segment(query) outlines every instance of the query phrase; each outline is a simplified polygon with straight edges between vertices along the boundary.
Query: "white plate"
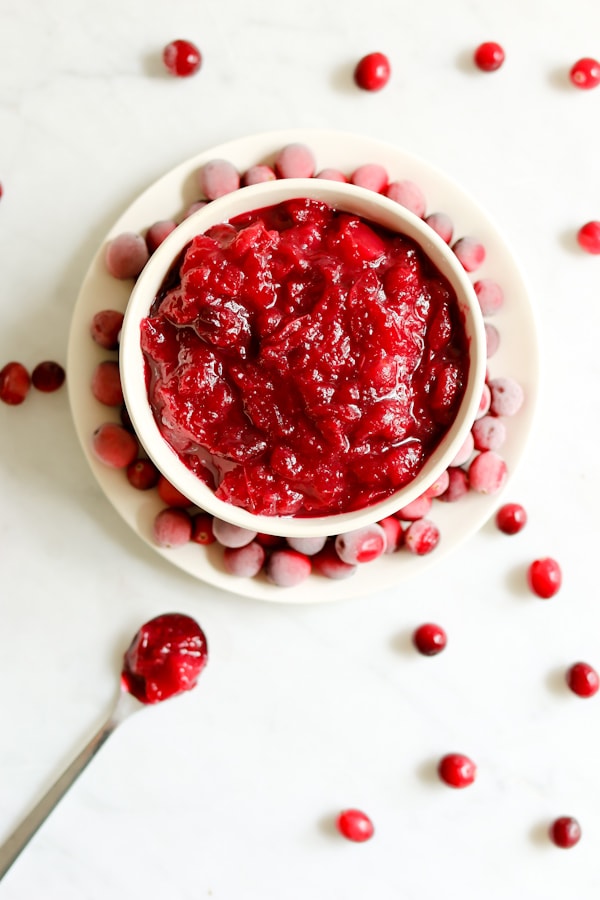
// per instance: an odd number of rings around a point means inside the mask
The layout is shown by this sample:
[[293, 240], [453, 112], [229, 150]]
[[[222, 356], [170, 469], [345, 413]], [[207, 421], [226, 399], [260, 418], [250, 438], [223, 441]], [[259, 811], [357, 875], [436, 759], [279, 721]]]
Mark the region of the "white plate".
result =
[[[491, 320], [501, 334], [500, 348], [488, 365], [492, 376], [511, 375], [524, 387], [526, 401], [517, 415], [507, 420], [507, 440], [501, 452], [512, 474], [522, 456], [531, 427], [538, 393], [539, 367], [536, 328], [526, 286], [508, 246], [485, 212], [456, 184], [428, 164], [396, 148], [362, 136], [333, 131], [301, 129], [252, 135], [214, 147], [184, 162], [153, 184], [125, 211], [107, 235], [106, 240], [124, 231], [143, 231], [159, 219], [180, 218], [184, 210], [198, 198], [195, 175], [200, 166], [212, 158], [228, 158], [242, 171], [259, 162], [270, 162], [281, 147], [296, 141], [308, 143], [316, 155], [318, 168], [333, 167], [349, 173], [362, 164], [373, 161], [385, 166], [391, 179], [413, 179], [426, 193], [428, 212], [445, 211], [455, 223], [455, 237], [472, 234], [484, 243], [487, 253], [484, 265], [472, 277], [493, 277], [505, 291], [505, 307]], [[105, 308], [125, 309], [132, 283], [117, 281], [105, 272], [103, 244], [99, 249], [84, 279], [73, 315], [69, 340], [67, 365], [70, 402], [76, 429], [90, 466], [104, 493], [132, 529], [166, 559], [202, 581], [251, 598], [298, 603], [335, 600], [385, 589], [431, 566], [477, 530], [498, 506], [499, 497], [471, 494], [453, 504], [434, 501], [431, 516], [442, 532], [439, 546], [427, 556], [417, 557], [404, 550], [364, 565], [348, 580], [337, 581], [314, 575], [295, 589], [272, 586], [262, 576], [250, 579], [231, 576], [222, 569], [219, 546], [202, 547], [193, 543], [173, 551], [155, 547], [151, 537], [152, 519], [162, 505], [155, 492], [139, 492], [129, 485], [123, 472], [112, 470], [98, 461], [91, 452], [91, 435], [102, 422], [118, 416], [94, 400], [89, 386], [96, 363], [112, 355], [95, 345], [88, 331], [93, 314]]]

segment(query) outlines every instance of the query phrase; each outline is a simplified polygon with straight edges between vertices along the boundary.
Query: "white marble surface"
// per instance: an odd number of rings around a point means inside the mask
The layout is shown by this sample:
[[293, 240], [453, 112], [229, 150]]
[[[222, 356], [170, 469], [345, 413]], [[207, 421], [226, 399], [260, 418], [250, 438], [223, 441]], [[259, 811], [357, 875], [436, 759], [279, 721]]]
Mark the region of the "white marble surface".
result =
[[[274, 128], [325, 127], [361, 133], [396, 144], [443, 169], [484, 205], [517, 252], [537, 309], [544, 364], [539, 414], [529, 450], [506, 495], [526, 505], [531, 520], [522, 535], [506, 539], [489, 524], [450, 557], [395, 589], [333, 604], [294, 606], [250, 600], [205, 586], [155, 555], [117, 515], [92, 476], [75, 435], [65, 389], [54, 396], [31, 395], [21, 408], [0, 407], [1, 635], [0, 841], [5, 838], [92, 732], [110, 706], [123, 650], [141, 622], [174, 608], [195, 615], [208, 635], [212, 658], [196, 692], [131, 719], [108, 743], [0, 884], [1, 900], [213, 897], [225, 900], [459, 898], [550, 900], [599, 897], [600, 794], [598, 756], [600, 697], [583, 701], [566, 692], [561, 673], [578, 658], [600, 666], [600, 616], [596, 586], [599, 474], [596, 445], [600, 260], [578, 252], [573, 236], [579, 224], [600, 216], [600, 91], [577, 92], [565, 75], [575, 58], [599, 54], [600, 8], [594, 0], [404, 2], [272, 4], [268, 3], [120, 2], [0, 0], [0, 361], [65, 360], [69, 325], [80, 283], [105, 233], [137, 194], [180, 161], [225, 140]], [[180, 35], [197, 41], [206, 59], [199, 75], [183, 82], [163, 75], [158, 59], [165, 43]], [[551, 602], [536, 600], [522, 587], [526, 564], [539, 555], [555, 555], [564, 567], [564, 588]], [[359, 56], [376, 48], [389, 54], [395, 72], [386, 90], [369, 96], [354, 89], [348, 75]], [[473, 755], [480, 769], [476, 785], [460, 793], [442, 787], [433, 775], [437, 758], [454, 749]], [[375, 821], [376, 835], [367, 845], [348, 844], [331, 829], [332, 818], [345, 806], [363, 807]], [[434, 660], [418, 657], [410, 647], [409, 632], [425, 619], [441, 622], [451, 636], [447, 650]], [[545, 836], [549, 820], [560, 814], [575, 814], [583, 826], [583, 840], [569, 853], [552, 847]], [[482, 76], [468, 64], [473, 47], [489, 38], [505, 44], [508, 61], [498, 73]]]

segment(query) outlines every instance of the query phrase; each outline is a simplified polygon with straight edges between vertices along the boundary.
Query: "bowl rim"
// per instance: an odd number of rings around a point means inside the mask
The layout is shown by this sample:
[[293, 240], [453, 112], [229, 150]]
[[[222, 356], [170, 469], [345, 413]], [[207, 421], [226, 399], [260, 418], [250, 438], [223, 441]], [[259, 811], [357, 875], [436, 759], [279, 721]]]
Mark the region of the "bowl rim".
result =
[[[150, 257], [134, 285], [126, 308], [120, 337], [119, 364], [125, 404], [133, 427], [144, 450], [163, 475], [197, 507], [219, 518], [252, 531], [287, 537], [329, 536], [361, 528], [395, 513], [418, 497], [435, 482], [456, 456], [476, 418], [486, 373], [486, 342], [483, 318], [471, 280], [449, 245], [422, 219], [395, 201], [371, 190], [347, 183], [311, 178], [288, 178], [244, 187], [209, 202], [186, 218], [167, 236]], [[463, 314], [470, 355], [467, 383], [458, 414], [441, 441], [411, 482], [388, 497], [362, 509], [324, 516], [307, 517], [258, 515], [222, 500], [187, 467], [161, 433], [148, 401], [146, 382], [146, 366], [140, 340], [140, 322], [147, 314], [169, 268], [193, 237], [235, 216], [286, 201], [309, 197], [383, 225], [414, 240], [453, 287]]]

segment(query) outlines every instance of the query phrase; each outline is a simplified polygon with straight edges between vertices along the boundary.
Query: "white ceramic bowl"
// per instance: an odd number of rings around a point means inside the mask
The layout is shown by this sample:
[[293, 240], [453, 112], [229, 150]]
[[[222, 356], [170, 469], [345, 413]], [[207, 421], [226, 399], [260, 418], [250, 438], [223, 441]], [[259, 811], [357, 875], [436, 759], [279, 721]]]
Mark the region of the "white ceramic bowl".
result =
[[[396, 202], [372, 191], [347, 184], [317, 179], [284, 179], [246, 187], [211, 202], [183, 221], [154, 252], [135, 284], [126, 311], [120, 341], [120, 368], [125, 401], [133, 426], [148, 455], [168, 480], [197, 506], [226, 521], [255, 531], [290, 537], [334, 535], [374, 522], [397, 511], [422, 494], [446, 469], [460, 448], [476, 416], [485, 376], [486, 360], [486, 341], [480, 308], [470, 280], [453, 252], [439, 236], [419, 218]], [[470, 356], [467, 386], [457, 415], [444, 437], [413, 480], [386, 499], [359, 510], [321, 517], [267, 516], [254, 514], [217, 498], [212, 490], [187, 468], [161, 434], [149, 403], [146, 384], [146, 366], [140, 343], [140, 323], [147, 315], [169, 269], [184, 247], [198, 234], [237, 215], [301, 197], [309, 197], [341, 210], [356, 214], [409, 237], [416, 242], [454, 289], [463, 315]]]

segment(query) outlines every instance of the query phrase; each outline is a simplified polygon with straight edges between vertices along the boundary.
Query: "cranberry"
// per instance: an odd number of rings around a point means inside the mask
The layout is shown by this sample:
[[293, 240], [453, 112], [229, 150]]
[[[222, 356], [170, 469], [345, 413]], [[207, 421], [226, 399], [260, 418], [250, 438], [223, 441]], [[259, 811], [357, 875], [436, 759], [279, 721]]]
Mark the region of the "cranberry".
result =
[[97, 365], [93, 373], [91, 384], [92, 393], [96, 400], [104, 405], [114, 407], [120, 406], [123, 402], [123, 393], [121, 385], [119, 365], [117, 361], [113, 360], [104, 360]]
[[200, 52], [195, 44], [187, 40], [178, 39], [171, 42], [164, 47], [162, 56], [164, 64], [168, 71], [173, 75], [177, 77], [187, 77], [196, 73], [201, 68], [202, 58]]
[[311, 558], [290, 548], [291, 549], [277, 549], [273, 551], [267, 563], [266, 572], [268, 580], [279, 586], [286, 587], [296, 586], [306, 580], [310, 574], [312, 569]]
[[350, 180], [352, 184], [372, 190], [378, 193], [382, 192], [388, 184], [388, 174], [386, 170], [382, 165], [376, 164], [364, 164], [356, 169], [351, 175]]
[[200, 189], [208, 200], [213, 200], [230, 193], [238, 189], [240, 185], [240, 176], [237, 170], [229, 160], [219, 159], [215, 159], [206, 163], [200, 170], [198, 174], [198, 181]]
[[581, 248], [586, 252], [592, 254], [600, 254], [600, 221], [590, 221], [582, 226], [577, 233], [577, 240]]
[[374, 827], [372, 822], [368, 816], [362, 811], [355, 809], [346, 809], [339, 814], [336, 824], [339, 831], [345, 838], [354, 842], [363, 842], [368, 840], [374, 835]]
[[337, 169], [331, 168], [328, 167], [320, 171], [315, 177], [319, 179], [336, 181], [342, 183], [347, 183], [348, 179], [344, 173]]
[[410, 552], [420, 556], [425, 555], [433, 551], [438, 544], [440, 539], [440, 532], [436, 525], [430, 520], [424, 518], [411, 522], [405, 533], [404, 540], [405, 545]]
[[449, 485], [450, 477], [448, 470], [446, 468], [431, 486], [424, 492], [424, 496], [428, 497], [432, 499], [438, 497], [446, 491]]
[[4, 191], [2, 183], [0, 181], [0, 199], [2, 198]]
[[600, 62], [592, 58], [585, 57], [578, 60], [571, 68], [569, 76], [573, 85], [581, 89], [592, 89], [600, 84]]
[[476, 281], [473, 285], [483, 315], [488, 316], [492, 315], [499, 311], [503, 305], [504, 301], [504, 294], [502, 288], [494, 281], [488, 278], [484, 278]]
[[341, 560], [351, 565], [370, 562], [382, 555], [386, 548], [386, 534], [383, 528], [377, 523], [338, 535], [335, 540], [335, 548]]
[[521, 531], [527, 522], [527, 513], [523, 506], [517, 503], [506, 503], [499, 508], [496, 514], [496, 524], [499, 530], [508, 535], [513, 535]]
[[288, 537], [287, 540], [288, 545], [293, 549], [308, 556], [314, 556], [323, 549], [326, 541], [326, 537]]
[[481, 266], [485, 259], [485, 248], [479, 241], [470, 236], [466, 236], [459, 239], [452, 245], [452, 249], [463, 267], [468, 272], [472, 272]]
[[469, 461], [474, 451], [474, 438], [471, 430], [467, 434], [461, 446], [457, 452], [450, 465], [451, 468], [460, 467]]
[[477, 67], [483, 71], [488, 72], [494, 71], [501, 67], [505, 59], [505, 52], [501, 45], [495, 42], [484, 42], [477, 47], [474, 53], [474, 61]]
[[466, 472], [458, 466], [452, 466], [448, 468], [449, 481], [447, 489], [440, 495], [438, 499], [444, 502], [455, 502], [459, 500], [469, 492], [470, 488], [468, 477]]
[[145, 239], [149, 254], [155, 253], [155, 251], [166, 238], [169, 234], [173, 232], [177, 226], [175, 221], [171, 220], [161, 220], [152, 224], [148, 229], [145, 235]]
[[182, 508], [186, 508], [190, 506], [190, 500], [169, 481], [164, 475], [160, 474], [157, 484], [157, 491], [160, 498], [167, 506], [172, 506]]
[[119, 345], [119, 337], [124, 317], [123, 313], [119, 311], [110, 309], [106, 309], [98, 312], [94, 315], [90, 326], [90, 332], [93, 339], [98, 345], [108, 350], [116, 350]]
[[53, 361], [43, 361], [35, 366], [31, 375], [31, 382], [36, 389], [42, 392], [47, 393], [53, 392], [59, 389], [65, 381], [65, 370], [61, 365]]
[[336, 580], [341, 580], [352, 576], [357, 570], [358, 566], [346, 563], [339, 558], [333, 541], [328, 541], [323, 549], [312, 558], [312, 568], [315, 573]]
[[449, 244], [452, 238], [454, 230], [454, 226], [452, 221], [449, 216], [444, 213], [432, 213], [425, 218], [425, 222], [440, 236], [445, 243]]
[[275, 159], [274, 166], [277, 177], [282, 178], [309, 178], [314, 175], [316, 166], [314, 154], [307, 145], [300, 143], [292, 143], [282, 148], [278, 153]]
[[214, 543], [216, 540], [213, 529], [213, 518], [210, 514], [201, 512], [192, 516], [192, 530], [191, 541], [201, 545], [208, 545]]
[[476, 419], [480, 418], [488, 413], [490, 409], [491, 405], [491, 392], [490, 388], [488, 384], [484, 384], [482, 390], [482, 394], [479, 406], [476, 417]]
[[436, 655], [442, 651], [447, 646], [447, 636], [445, 631], [438, 625], [431, 623], [425, 623], [417, 628], [413, 634], [413, 644], [421, 655], [431, 656]]
[[496, 326], [487, 322], [484, 325], [486, 344], [486, 355], [488, 359], [495, 355], [499, 348], [500, 344], [500, 333]]
[[144, 491], [152, 489], [157, 485], [159, 478], [159, 473], [156, 467], [152, 461], [144, 458], [134, 460], [127, 468], [126, 471], [127, 480], [135, 489]]
[[470, 464], [468, 470], [469, 484], [472, 490], [484, 494], [494, 494], [499, 492], [507, 481], [508, 471], [505, 461], [494, 451], [486, 450], [477, 455]]
[[475, 449], [479, 451], [490, 450], [497, 451], [502, 447], [506, 439], [506, 427], [503, 421], [495, 416], [487, 415], [478, 419], [474, 424], [472, 428]]
[[28, 371], [21, 363], [13, 361], [6, 364], [0, 371], [0, 400], [9, 405], [19, 405], [24, 401], [29, 391], [31, 383], [31, 379]]
[[464, 788], [470, 785], [474, 782], [476, 775], [476, 767], [473, 761], [465, 755], [457, 753], [452, 753], [443, 757], [440, 761], [438, 767], [438, 773], [442, 781], [454, 788]]
[[548, 599], [554, 596], [560, 589], [562, 582], [562, 573], [559, 565], [557, 561], [549, 557], [534, 560], [530, 565], [527, 571], [527, 578], [530, 589], [538, 596], [543, 599]]
[[113, 468], [125, 468], [136, 459], [138, 452], [138, 443], [135, 437], [123, 426], [113, 422], [107, 422], [100, 425], [94, 432], [92, 438], [92, 448], [97, 458], [105, 464]]
[[428, 515], [431, 510], [432, 502], [432, 498], [425, 493], [418, 497], [410, 503], [400, 509], [395, 515], [402, 521], [415, 521], [423, 518]]
[[391, 69], [388, 57], [384, 54], [380, 52], [374, 52], [362, 57], [357, 64], [354, 71], [354, 79], [357, 86], [364, 90], [373, 92], [381, 89], [388, 83], [391, 73]]
[[581, 829], [579, 823], [575, 818], [568, 816], [564, 816], [556, 819], [551, 825], [549, 831], [549, 835], [552, 842], [558, 847], [565, 849], [571, 848], [577, 844], [581, 837]]
[[259, 164], [250, 167], [244, 174], [242, 178], [242, 184], [245, 186], [271, 181], [276, 179], [276, 175], [272, 168], [263, 164]]
[[113, 238], [107, 245], [105, 252], [105, 261], [108, 272], [114, 277], [121, 280], [134, 279], [139, 275], [149, 258], [149, 254], [145, 239], [141, 235], [130, 232], [125, 232]]
[[403, 543], [404, 533], [402, 525], [398, 518], [394, 516], [389, 516], [377, 522], [384, 531], [386, 536], [386, 548], [384, 552], [388, 554], [394, 553]]
[[568, 687], [577, 695], [584, 698], [590, 697], [596, 694], [600, 686], [600, 679], [596, 670], [589, 664], [583, 662], [579, 662], [572, 665], [568, 670], [566, 674], [566, 679]]
[[488, 384], [491, 394], [490, 411], [493, 415], [500, 416], [511, 416], [516, 414], [520, 409], [524, 400], [524, 391], [520, 384], [514, 379], [508, 376], [502, 376], [490, 380]]
[[256, 538], [256, 532], [230, 523], [215, 517], [212, 524], [213, 529], [213, 533], [217, 541], [224, 547], [237, 548], [244, 546], [252, 541]]
[[385, 195], [389, 198], [397, 202], [419, 217], [423, 217], [426, 210], [426, 200], [424, 195], [420, 188], [413, 182], [407, 179], [399, 181], [395, 181], [389, 184], [385, 191]]
[[191, 540], [192, 524], [190, 515], [183, 509], [176, 507], [166, 507], [159, 512], [154, 519], [152, 532], [155, 543], [160, 547], [173, 548], [183, 546]]
[[226, 547], [223, 552], [223, 564], [226, 571], [230, 574], [242, 577], [254, 577], [260, 572], [264, 563], [266, 555], [264, 548], [255, 540], [243, 546], [234, 548], [230, 547]]

